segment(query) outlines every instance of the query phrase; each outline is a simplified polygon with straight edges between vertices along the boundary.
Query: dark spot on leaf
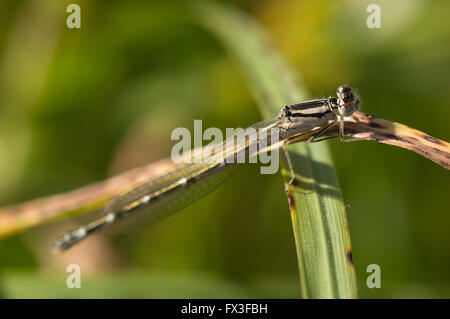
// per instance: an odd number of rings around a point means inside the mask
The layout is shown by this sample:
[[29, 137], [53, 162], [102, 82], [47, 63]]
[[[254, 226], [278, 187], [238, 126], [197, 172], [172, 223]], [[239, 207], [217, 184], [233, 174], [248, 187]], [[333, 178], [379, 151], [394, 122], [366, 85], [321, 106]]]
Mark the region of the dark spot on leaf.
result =
[[447, 158], [448, 159], [450, 159], [450, 154], [445, 152], [440, 149], [436, 148], [433, 148], [433, 151]]
[[370, 121], [369, 122], [369, 126], [375, 128], [382, 128], [382, 125], [379, 124], [372, 120]]
[[418, 139], [412, 136], [407, 136], [403, 137], [403, 140], [412, 144], [414, 143], [421, 142]]
[[439, 145], [443, 145], [445, 144], [441, 141], [431, 136], [425, 134], [424, 133], [423, 138], [435, 144]]
[[420, 141], [416, 139], [412, 138], [408, 136], [404, 136], [400, 138], [397, 139], [403, 142], [411, 145], [416, 146], [421, 143], [420, 142]]
[[347, 253], [347, 258], [348, 262], [352, 265], [350, 266], [354, 266], [353, 255], [352, 257], [352, 252], [350, 249]]
[[291, 185], [292, 185], [296, 187], [300, 186], [299, 185], [299, 181], [295, 178], [294, 178], [291, 183]]
[[401, 141], [403, 140], [399, 137], [395, 135], [391, 134], [383, 134], [384, 137], [388, 139], [397, 140]]
[[293, 210], [295, 211], [296, 210], [296, 206], [295, 199], [292, 194], [291, 192], [287, 192], [286, 194], [287, 194], [288, 201], [290, 210], [292, 211]]

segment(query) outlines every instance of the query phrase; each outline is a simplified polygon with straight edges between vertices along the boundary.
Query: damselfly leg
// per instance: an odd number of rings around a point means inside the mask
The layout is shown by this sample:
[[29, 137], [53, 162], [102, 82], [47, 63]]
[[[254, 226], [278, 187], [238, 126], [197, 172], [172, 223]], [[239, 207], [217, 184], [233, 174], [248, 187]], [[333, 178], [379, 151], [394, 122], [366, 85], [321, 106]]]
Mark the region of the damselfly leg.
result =
[[295, 180], [295, 171], [288, 151], [286, 147], [287, 146], [286, 141], [283, 144], [283, 149], [288, 166], [291, 176], [290, 180], [289, 181], [286, 185], [285, 188], [285, 192], [287, 192], [289, 187], [292, 185]]

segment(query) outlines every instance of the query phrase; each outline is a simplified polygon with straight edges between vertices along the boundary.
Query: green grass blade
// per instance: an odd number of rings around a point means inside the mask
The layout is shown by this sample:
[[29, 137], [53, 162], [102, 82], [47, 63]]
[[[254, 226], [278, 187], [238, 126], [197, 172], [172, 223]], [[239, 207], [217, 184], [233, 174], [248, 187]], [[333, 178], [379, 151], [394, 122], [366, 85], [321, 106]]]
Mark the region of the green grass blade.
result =
[[[355, 272], [352, 257], [350, 239], [344, 205], [328, 148], [326, 143], [311, 144], [299, 143], [289, 148], [298, 180], [298, 187], [291, 187], [288, 193], [297, 252], [303, 298], [353, 298], [357, 297]], [[216, 36], [239, 63], [248, 78], [261, 112], [265, 118], [278, 113], [284, 105], [306, 100], [307, 92], [279, 56], [269, 44], [260, 26], [248, 16], [232, 8], [212, 3], [198, 2], [195, 7], [197, 15], [202, 23]], [[286, 169], [286, 165], [282, 162], [284, 181], [288, 181], [290, 177]]]

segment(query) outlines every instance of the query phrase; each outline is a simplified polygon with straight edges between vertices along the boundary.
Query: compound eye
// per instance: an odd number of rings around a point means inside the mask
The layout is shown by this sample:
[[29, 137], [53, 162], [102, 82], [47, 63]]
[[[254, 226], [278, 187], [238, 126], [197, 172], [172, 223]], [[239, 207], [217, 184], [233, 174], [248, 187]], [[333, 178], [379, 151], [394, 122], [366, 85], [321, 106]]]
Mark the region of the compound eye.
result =
[[346, 85], [342, 85], [338, 87], [337, 92], [338, 95], [342, 95], [346, 96], [352, 93], [352, 88], [350, 86]]
[[337, 95], [340, 101], [340, 104], [354, 103], [353, 102], [355, 98], [353, 91], [351, 87], [347, 85], [342, 85], [344, 86], [340, 86], [337, 90]]

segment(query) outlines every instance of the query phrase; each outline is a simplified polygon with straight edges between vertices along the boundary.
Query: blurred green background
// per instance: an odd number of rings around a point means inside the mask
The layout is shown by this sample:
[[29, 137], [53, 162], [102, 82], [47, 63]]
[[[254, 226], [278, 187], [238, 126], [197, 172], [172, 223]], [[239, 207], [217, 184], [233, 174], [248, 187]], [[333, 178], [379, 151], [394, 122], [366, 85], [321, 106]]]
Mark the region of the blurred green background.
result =
[[[73, 189], [168, 156], [172, 145], [170, 134], [175, 127], [193, 128], [193, 119], [203, 119], [203, 127], [246, 127], [261, 119], [245, 78], [237, 63], [229, 57], [216, 39], [196, 21], [188, 2], [77, 1], [81, 8], [82, 29], [68, 29], [66, 7], [74, 1], [2, 1], [0, 5], [0, 202], [2, 206]], [[300, 293], [292, 228], [281, 175], [260, 175], [258, 165], [243, 165], [230, 179], [211, 194], [162, 222], [114, 236], [96, 236], [61, 256], [51, 255], [50, 244], [57, 236], [80, 223], [79, 219], [46, 225], [0, 241], [0, 297], [8, 298], [86, 297], [235, 298], [245, 297], [298, 298]], [[333, 95], [337, 85], [347, 83], [358, 89], [364, 112], [408, 125], [445, 140], [450, 140], [449, 120], [450, 110], [450, 25], [447, 21], [450, 5], [449, 1], [347, 1], [226, 1], [253, 17], [265, 28], [274, 46], [303, 80], [312, 98]], [[330, 143], [347, 209], [360, 297], [410, 298], [450, 297], [449, 175], [444, 168], [412, 152], [372, 142], [341, 143], [337, 140]], [[82, 266], [82, 289], [66, 288], [66, 266], [73, 263]], [[367, 289], [366, 266], [377, 263], [381, 268], [381, 289]], [[381, 29], [368, 29], [366, 8], [371, 2], [381, 6]]]

